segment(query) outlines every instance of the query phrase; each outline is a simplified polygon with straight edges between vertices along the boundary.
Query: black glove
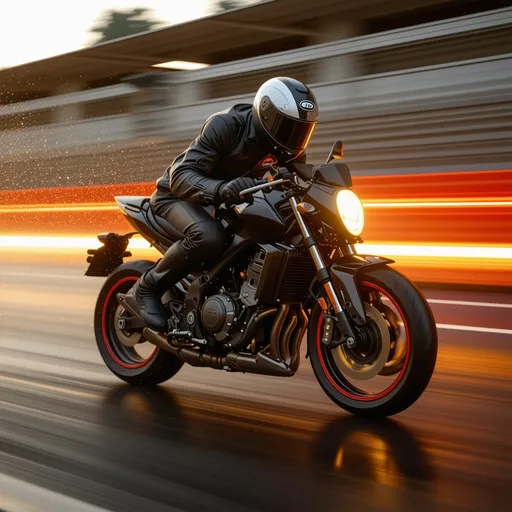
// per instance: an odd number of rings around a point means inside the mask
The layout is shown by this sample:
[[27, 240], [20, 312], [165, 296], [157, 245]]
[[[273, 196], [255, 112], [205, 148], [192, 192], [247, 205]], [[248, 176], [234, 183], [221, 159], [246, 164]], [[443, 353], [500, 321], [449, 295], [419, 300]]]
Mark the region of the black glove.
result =
[[222, 184], [219, 189], [218, 196], [221, 202], [223, 202], [228, 205], [234, 205], [246, 202], [250, 198], [240, 198], [240, 192], [244, 190], [267, 182], [266, 181], [247, 177], [240, 177]]

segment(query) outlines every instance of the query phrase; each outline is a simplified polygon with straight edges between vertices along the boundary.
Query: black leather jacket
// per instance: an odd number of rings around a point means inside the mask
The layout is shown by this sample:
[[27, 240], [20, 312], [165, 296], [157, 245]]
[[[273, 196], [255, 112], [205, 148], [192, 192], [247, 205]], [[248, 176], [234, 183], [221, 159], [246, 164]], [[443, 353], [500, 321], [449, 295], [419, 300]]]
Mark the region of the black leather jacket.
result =
[[207, 205], [216, 203], [218, 190], [223, 182], [242, 176], [261, 177], [270, 163], [278, 161], [271, 153], [271, 148], [267, 139], [259, 135], [252, 121], [252, 104], [238, 104], [227, 110], [213, 115], [204, 124], [199, 135], [190, 145], [187, 150], [178, 156], [157, 182], [156, 198], [166, 197], [176, 200], [183, 200]]

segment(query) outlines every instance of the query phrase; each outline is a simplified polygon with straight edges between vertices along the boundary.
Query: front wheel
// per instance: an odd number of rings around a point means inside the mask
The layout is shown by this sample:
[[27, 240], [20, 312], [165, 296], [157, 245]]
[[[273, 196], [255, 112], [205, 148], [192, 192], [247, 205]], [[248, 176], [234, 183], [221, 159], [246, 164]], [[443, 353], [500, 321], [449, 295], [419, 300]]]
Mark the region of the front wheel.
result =
[[119, 378], [131, 384], [141, 386], [154, 386], [167, 380], [176, 374], [183, 366], [183, 362], [169, 352], [160, 349], [145, 341], [142, 334], [142, 329], [121, 329], [119, 320], [128, 315], [117, 299], [117, 293], [126, 294], [145, 271], [153, 264], [149, 261], [137, 260], [128, 262], [118, 267], [108, 278], [102, 288], [97, 300], [94, 321], [95, 335], [99, 351], [108, 368]]
[[357, 338], [355, 346], [340, 345], [333, 349], [325, 345], [322, 341], [324, 330], [324, 314], [318, 304], [313, 308], [308, 332], [308, 345], [313, 370], [318, 381], [329, 397], [342, 408], [356, 415], [371, 417], [384, 417], [399, 413], [413, 404], [421, 395], [427, 386], [433, 373], [437, 356], [437, 330], [431, 310], [420, 291], [404, 276], [387, 266], [369, 271], [359, 276], [357, 285], [365, 303], [367, 323], [360, 328], [356, 328]]

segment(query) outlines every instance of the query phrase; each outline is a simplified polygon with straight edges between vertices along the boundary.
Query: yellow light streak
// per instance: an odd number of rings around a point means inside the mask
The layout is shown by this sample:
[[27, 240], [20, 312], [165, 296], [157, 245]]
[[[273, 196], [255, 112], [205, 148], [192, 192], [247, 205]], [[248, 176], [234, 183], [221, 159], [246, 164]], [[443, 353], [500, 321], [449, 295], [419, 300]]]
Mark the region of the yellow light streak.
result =
[[[396, 256], [413, 257], [427, 257], [478, 259], [512, 259], [512, 247], [506, 246], [478, 246], [456, 245], [441, 245], [372, 243], [357, 244], [357, 251], [362, 254], [375, 254], [392, 257]], [[67, 249], [87, 249], [100, 247], [101, 243], [95, 237], [79, 237], [27, 236], [20, 236], [0, 235], [0, 248], [44, 248]], [[150, 244], [144, 239], [138, 237], [130, 239], [129, 249], [145, 249], [150, 248]]]
[[[102, 245], [97, 238], [91, 237], [61, 237], [39, 236], [0, 236], [0, 248], [33, 248], [78, 249], [91, 249], [100, 247]], [[150, 248], [150, 244], [145, 240], [141, 238], [134, 238], [130, 240], [129, 248], [136, 249], [141, 249]]]
[[101, 204], [93, 204], [91, 205], [46, 205], [28, 206], [24, 205], [7, 207], [0, 207], [0, 214], [27, 213], [75, 212], [109, 211], [120, 211], [118, 206], [109, 204], [99, 205]]
[[[429, 201], [396, 201], [368, 200], [363, 202], [364, 207], [372, 209], [415, 208], [441, 208], [494, 207], [512, 207], [512, 201], [507, 200], [493, 201], [463, 201], [451, 200]], [[74, 212], [105, 211], [114, 211], [119, 210], [118, 206], [114, 203], [84, 203], [80, 204], [52, 204], [20, 205], [0, 206], [0, 214], [25, 213]]]

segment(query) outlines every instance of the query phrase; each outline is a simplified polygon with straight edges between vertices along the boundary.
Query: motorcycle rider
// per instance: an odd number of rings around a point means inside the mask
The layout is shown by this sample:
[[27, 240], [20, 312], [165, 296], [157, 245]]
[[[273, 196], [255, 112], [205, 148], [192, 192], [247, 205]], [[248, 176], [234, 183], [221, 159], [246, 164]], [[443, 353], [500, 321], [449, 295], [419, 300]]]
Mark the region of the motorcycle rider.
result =
[[290, 161], [305, 162], [305, 151], [318, 120], [318, 108], [314, 94], [306, 85], [292, 78], [280, 77], [270, 79], [260, 87], [252, 104], [237, 104], [227, 110], [213, 115], [207, 119], [199, 135], [182, 154], [178, 155], [158, 181], [150, 203], [155, 214], [166, 219], [181, 236], [158, 262], [144, 273], [125, 298], [132, 309], [138, 311], [145, 324], [156, 331], [168, 332], [167, 315], [161, 301], [162, 295], [187, 274], [199, 268], [202, 263], [211, 263], [224, 252], [227, 242], [227, 235], [221, 223], [207, 212], [204, 206], [224, 204], [233, 205], [244, 203], [239, 194], [243, 190], [263, 182], [259, 179], [272, 164], [283, 165]]

